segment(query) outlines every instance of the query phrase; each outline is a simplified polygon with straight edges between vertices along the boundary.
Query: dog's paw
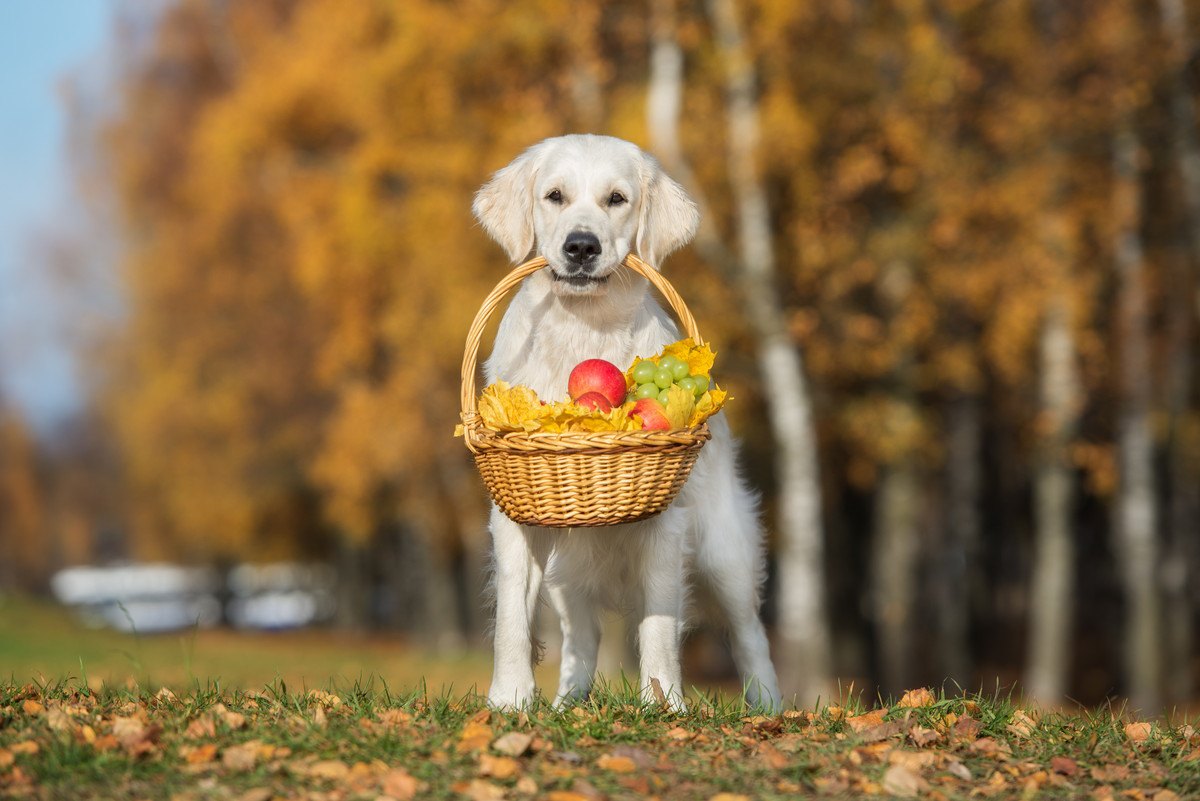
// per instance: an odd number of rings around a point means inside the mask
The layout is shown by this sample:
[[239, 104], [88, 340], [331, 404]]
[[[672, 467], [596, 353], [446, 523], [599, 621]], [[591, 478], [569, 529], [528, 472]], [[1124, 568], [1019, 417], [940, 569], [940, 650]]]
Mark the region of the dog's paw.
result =
[[521, 687], [501, 685], [493, 685], [490, 689], [488, 695], [488, 704], [495, 709], [505, 711], [513, 711], [528, 708], [532, 706], [536, 697], [536, 686], [532, 684]]

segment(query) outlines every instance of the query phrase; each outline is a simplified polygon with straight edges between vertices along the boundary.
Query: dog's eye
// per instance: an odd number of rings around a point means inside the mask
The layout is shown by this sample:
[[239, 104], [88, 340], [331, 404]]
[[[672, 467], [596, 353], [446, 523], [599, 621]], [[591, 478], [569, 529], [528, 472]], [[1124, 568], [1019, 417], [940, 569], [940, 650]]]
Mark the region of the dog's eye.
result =
[[626, 198], [620, 193], [614, 191], [610, 196], [608, 202], [610, 206], [615, 206], [627, 202]]
[[561, 191], [556, 188], [547, 194], [546, 199], [554, 203], [559, 204], [563, 202], [563, 197]]

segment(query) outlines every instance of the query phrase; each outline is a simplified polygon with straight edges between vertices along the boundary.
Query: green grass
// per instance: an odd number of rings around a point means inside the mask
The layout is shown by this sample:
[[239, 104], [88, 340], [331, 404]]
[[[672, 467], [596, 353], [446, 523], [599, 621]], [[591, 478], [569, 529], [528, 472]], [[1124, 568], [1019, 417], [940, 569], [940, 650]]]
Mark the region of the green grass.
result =
[[277, 633], [198, 630], [172, 634], [136, 635], [85, 627], [61, 607], [27, 598], [0, 596], [0, 678], [22, 683], [33, 680], [78, 679], [97, 689], [104, 685], [125, 685], [130, 679], [145, 687], [189, 688], [195, 681], [219, 683], [222, 687], [255, 688], [280, 680], [292, 687], [324, 687], [332, 680], [347, 682], [366, 676], [383, 676], [395, 687], [419, 687], [427, 676], [437, 676], [433, 689], [485, 687], [490, 675], [490, 660], [485, 653], [469, 650], [457, 655], [436, 655], [397, 636], [356, 635], [323, 630]]
[[[938, 697], [916, 710], [891, 706], [882, 716], [863, 718], [857, 701], [770, 717], [750, 714], [737, 703], [697, 695], [683, 714], [640, 701], [629, 687], [602, 688], [580, 707], [559, 711], [542, 704], [523, 712], [492, 712], [479, 696], [392, 691], [380, 681], [357, 682], [306, 693], [279, 682], [257, 692], [228, 691], [206, 684], [175, 694], [123, 688], [94, 689], [65, 680], [42, 686], [0, 684], [0, 796], [57, 799], [161, 798], [166, 799], [271, 798], [376, 799], [386, 791], [423, 798], [544, 798], [560, 801], [593, 798], [710, 798], [722, 792], [757, 798], [889, 796], [889, 790], [942, 799], [995, 798], [1188, 798], [1200, 795], [1200, 762], [1196, 736], [1189, 727], [1154, 724], [1145, 740], [1131, 739], [1124, 721], [1111, 713], [1031, 715], [1029, 723], [1009, 698], [985, 696]], [[510, 731], [532, 736], [528, 752], [505, 756], [501, 736]], [[924, 728], [933, 739], [923, 747], [913, 744]]]

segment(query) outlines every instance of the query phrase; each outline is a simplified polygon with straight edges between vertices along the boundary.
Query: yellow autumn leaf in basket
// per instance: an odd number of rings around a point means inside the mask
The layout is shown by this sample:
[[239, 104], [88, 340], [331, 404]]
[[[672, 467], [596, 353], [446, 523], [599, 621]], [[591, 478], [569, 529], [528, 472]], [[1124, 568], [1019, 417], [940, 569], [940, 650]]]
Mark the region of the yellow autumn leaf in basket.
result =
[[549, 433], [627, 431], [639, 430], [640, 426], [637, 420], [629, 415], [634, 405], [629, 402], [608, 412], [601, 412], [570, 402], [558, 402], [545, 405], [537, 418], [526, 422], [525, 429], [529, 433], [536, 432]]
[[[479, 398], [478, 409], [483, 424], [490, 429], [503, 432], [550, 433], [579, 432], [630, 431], [640, 430], [639, 421], [630, 415], [634, 404], [628, 403], [604, 413], [568, 401], [543, 404], [533, 389], [522, 385], [511, 386], [505, 382], [497, 382], [484, 389]], [[456, 428], [455, 437], [462, 437], [463, 429], [461, 425]]]
[[667, 418], [671, 424], [672, 429], [681, 429], [694, 425], [691, 421], [697, 404], [694, 394], [677, 385], [672, 385], [667, 392], [667, 401], [663, 404]]
[[486, 426], [493, 429], [503, 431], [516, 431], [525, 430], [525, 423], [538, 415], [543, 407], [536, 393], [531, 388], [521, 385], [512, 386], [502, 381], [488, 386], [479, 397], [478, 408], [480, 416]]
[[727, 392], [715, 386], [697, 399], [688, 425], [692, 427], [699, 425], [723, 406], [728, 396]]

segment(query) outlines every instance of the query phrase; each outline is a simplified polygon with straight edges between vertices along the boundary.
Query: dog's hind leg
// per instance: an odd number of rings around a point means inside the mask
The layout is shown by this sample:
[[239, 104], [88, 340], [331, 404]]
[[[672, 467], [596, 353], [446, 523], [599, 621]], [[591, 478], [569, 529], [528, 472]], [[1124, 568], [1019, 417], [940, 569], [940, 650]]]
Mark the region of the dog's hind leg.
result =
[[709, 503], [695, 523], [699, 528], [696, 561], [697, 568], [706, 578], [726, 616], [729, 627], [733, 655], [744, 687], [746, 700], [749, 705], [774, 711], [782, 705], [775, 669], [770, 657], [768, 637], [759, 615], [759, 591], [762, 574], [761, 530], [756, 517], [754, 498], [738, 479], [731, 464], [717, 485], [721, 489], [708, 496]]
[[526, 707], [533, 701], [536, 691], [533, 673], [534, 636], [533, 625], [542, 578], [550, 547], [550, 534], [518, 525], [493, 506], [490, 523], [494, 549], [496, 606], [494, 645], [494, 672], [487, 700], [494, 706], [504, 708]]
[[600, 639], [600, 627], [593, 601], [580, 588], [564, 585], [556, 585], [549, 588], [548, 593], [552, 606], [560, 617], [563, 637], [559, 684], [554, 702], [554, 706], [564, 706], [587, 697], [593, 683]]

